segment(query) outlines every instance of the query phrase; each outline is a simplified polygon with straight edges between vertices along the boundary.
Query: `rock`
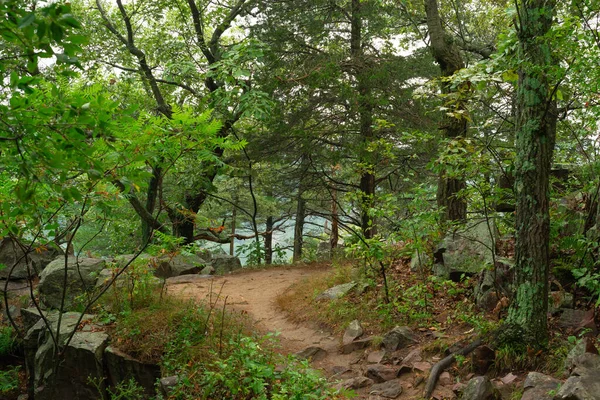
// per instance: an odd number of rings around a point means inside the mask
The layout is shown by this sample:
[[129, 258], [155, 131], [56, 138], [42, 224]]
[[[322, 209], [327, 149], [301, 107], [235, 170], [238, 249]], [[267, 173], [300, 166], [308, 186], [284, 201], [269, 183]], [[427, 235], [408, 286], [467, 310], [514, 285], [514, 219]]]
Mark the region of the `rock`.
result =
[[559, 380], [537, 372], [529, 372], [524, 382], [523, 387], [524, 391], [521, 400], [552, 400], [553, 395], [549, 394], [556, 390], [561, 383]]
[[160, 379], [160, 388], [163, 395], [168, 397], [172, 395], [171, 394], [173, 390], [177, 385], [179, 381], [179, 380], [178, 376], [168, 376], [170, 377], [165, 377]]
[[208, 265], [204, 267], [200, 272], [201, 275], [212, 275], [216, 272], [214, 267], [209, 265]]
[[422, 250], [418, 252], [416, 251], [412, 254], [410, 266], [412, 272], [429, 271], [431, 267], [431, 257], [424, 251]]
[[241, 260], [238, 257], [225, 254], [214, 254], [212, 256], [211, 263], [215, 270], [215, 274], [222, 275], [233, 272], [242, 268]]
[[311, 346], [299, 352], [295, 353], [295, 355], [298, 359], [303, 360], [318, 361], [324, 359], [327, 355], [327, 351], [319, 347], [315, 346]]
[[[34, 379], [35, 395], [35, 400], [74, 399], [102, 399], [104, 395], [104, 371], [102, 363], [102, 354], [108, 342], [108, 335], [100, 331], [79, 331], [74, 334], [71, 341], [66, 347], [58, 372], [54, 371], [54, 343], [47, 329], [44, 327], [39, 339], [44, 335], [44, 340], [35, 353]], [[64, 313], [61, 323], [61, 332], [58, 340], [63, 344], [76, 327], [81, 313]], [[55, 336], [58, 313], [48, 316]], [[44, 321], [39, 321], [29, 332], [35, 331], [37, 325], [41, 325]], [[92, 382], [93, 380], [99, 387]]]
[[484, 345], [485, 346], [480, 346], [473, 351], [471, 355], [472, 366], [474, 374], [482, 375], [486, 374], [495, 361], [495, 351], [489, 347]]
[[207, 263], [205, 260], [195, 255], [188, 255], [178, 254], [173, 256], [164, 256], [157, 258], [153, 261], [155, 266], [154, 274], [158, 277], [164, 279], [177, 276], [194, 274], [198, 274], [202, 269], [206, 267]]
[[7, 309], [3, 310], [3, 315], [5, 319], [8, 319], [9, 314], [10, 316], [13, 320], [21, 316], [21, 308], [17, 306], [13, 305], [9, 305], [8, 311]]
[[383, 396], [382, 397], [394, 399], [398, 397], [402, 392], [402, 387], [399, 380], [392, 380], [374, 385], [370, 388], [369, 394], [374, 395]]
[[348, 344], [350, 343], [361, 336], [362, 336], [363, 332], [363, 328], [358, 320], [353, 320], [349, 325], [344, 333], [343, 338], [342, 340], [343, 344]]
[[338, 285], [328, 289], [323, 292], [315, 298], [315, 301], [328, 300], [334, 300], [340, 298], [344, 296], [357, 285], [355, 282], [351, 282], [344, 284]]
[[398, 374], [398, 368], [395, 368], [381, 364], [374, 364], [376, 365], [371, 365], [367, 367], [366, 376], [374, 381], [374, 382], [379, 383], [391, 380], [396, 378]]
[[358, 389], [366, 387], [373, 385], [373, 380], [365, 377], [360, 376], [358, 377], [352, 378], [342, 381], [335, 386], [339, 389], [345, 389], [347, 390]]
[[570, 376], [567, 380], [560, 388], [557, 393], [553, 398], [553, 400], [600, 400], [600, 371], [597, 370], [592, 373], [581, 376]]
[[35, 308], [21, 308], [21, 314], [24, 331], [27, 333], [31, 327], [35, 325], [41, 318], [40, 312]]
[[370, 364], [377, 364], [381, 363], [381, 362], [385, 356], [385, 351], [378, 350], [380, 351], [373, 351], [368, 354], [367, 361]]
[[[88, 258], [81, 258], [69, 257], [67, 265], [67, 273], [65, 303], [65, 310], [69, 310], [73, 305], [75, 298], [94, 288], [97, 280], [98, 274], [105, 266], [105, 261], [100, 259]], [[63, 283], [64, 277], [65, 261], [62, 256], [53, 261], [42, 271], [38, 288], [41, 302], [48, 307], [60, 309], [63, 290]]]
[[104, 352], [104, 356], [105, 364], [111, 386], [115, 386], [123, 381], [127, 381], [132, 378], [142, 387], [148, 396], [155, 396], [155, 383], [161, 376], [160, 366], [153, 364], [144, 363], [131, 357], [112, 346], [108, 346]]
[[[32, 276], [36, 276], [53, 260], [65, 253], [59, 248], [54, 246], [40, 247], [36, 247], [28, 254], [29, 266], [29, 273], [28, 271], [26, 258], [24, 256], [23, 247], [28, 248], [28, 244], [19, 243], [9, 237], [5, 237], [0, 240], [0, 263], [7, 266], [0, 271], [0, 279], [7, 279], [9, 274], [11, 280], [24, 279], [28, 277], [30, 271]], [[16, 264], [12, 272], [10, 269]]]
[[497, 230], [493, 221], [488, 221], [491, 226], [492, 234], [490, 234], [490, 228], [486, 219], [479, 219], [470, 223], [470, 225], [462, 229], [451, 233], [446, 236], [438, 246], [434, 253], [434, 258], [435, 262], [434, 269], [435, 274], [458, 281], [463, 274], [472, 275], [480, 272], [486, 268], [493, 265], [493, 261], [492, 252], [495, 248], [495, 241], [497, 237]]
[[571, 330], [576, 333], [584, 329], [590, 329], [592, 335], [597, 335], [598, 331], [594, 319], [595, 313], [594, 308], [586, 311], [573, 309], [563, 309], [558, 321], [558, 325], [563, 328]]
[[373, 341], [373, 337], [367, 337], [367, 338], [356, 340], [347, 344], [341, 346], [340, 351], [343, 354], [349, 354], [355, 351], [364, 349], [365, 348], [370, 346]]
[[501, 397], [488, 378], [484, 376], [479, 376], [471, 379], [467, 384], [465, 388], [461, 397], [461, 400], [501, 400]]
[[581, 376], [584, 375], [588, 375], [592, 372], [600, 373], [600, 355], [586, 352], [574, 358], [569, 366], [569, 370], [571, 371], [571, 375]]
[[476, 304], [481, 308], [487, 311], [492, 311], [496, 306], [500, 298], [513, 291], [514, 282], [515, 276], [513, 266], [507, 261], [503, 259], [496, 259], [495, 269], [491, 268], [487, 268], [479, 273], [477, 283], [474, 288], [474, 295]]
[[552, 314], [556, 314], [562, 309], [569, 308], [573, 306], [573, 301], [574, 299], [573, 294], [563, 291], [554, 291], [549, 293], [548, 312]]
[[439, 384], [443, 385], [444, 386], [449, 386], [453, 384], [453, 380], [449, 372], [445, 371], [441, 373], [439, 377]]
[[417, 342], [413, 331], [409, 328], [405, 326], [403, 327], [396, 327], [384, 335], [382, 342], [382, 345], [386, 351], [391, 352], [398, 350], [413, 344]]

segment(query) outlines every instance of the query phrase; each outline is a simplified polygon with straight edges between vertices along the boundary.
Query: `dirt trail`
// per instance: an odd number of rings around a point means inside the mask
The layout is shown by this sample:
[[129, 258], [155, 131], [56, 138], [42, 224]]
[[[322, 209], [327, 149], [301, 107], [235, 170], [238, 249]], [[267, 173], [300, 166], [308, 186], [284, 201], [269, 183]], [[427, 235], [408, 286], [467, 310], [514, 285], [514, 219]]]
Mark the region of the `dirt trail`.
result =
[[227, 305], [239, 310], [247, 312], [255, 322], [258, 329], [263, 332], [278, 332], [284, 353], [294, 353], [311, 346], [317, 346], [326, 350], [328, 354], [326, 358], [312, 364], [316, 367], [323, 369], [328, 376], [331, 372], [331, 367], [338, 365], [347, 365], [358, 357], [355, 355], [343, 355], [338, 353], [339, 339], [334, 337], [331, 333], [308, 322], [298, 324], [287, 319], [286, 314], [276, 305], [276, 298], [287, 290], [293, 284], [313, 275], [325, 274], [327, 270], [322, 268], [279, 267], [265, 270], [252, 271], [220, 277], [204, 278], [196, 277], [184, 278], [179, 282], [175, 280], [167, 285], [167, 292], [187, 298], [192, 298], [208, 302], [214, 302], [220, 292], [220, 300], [227, 298]]

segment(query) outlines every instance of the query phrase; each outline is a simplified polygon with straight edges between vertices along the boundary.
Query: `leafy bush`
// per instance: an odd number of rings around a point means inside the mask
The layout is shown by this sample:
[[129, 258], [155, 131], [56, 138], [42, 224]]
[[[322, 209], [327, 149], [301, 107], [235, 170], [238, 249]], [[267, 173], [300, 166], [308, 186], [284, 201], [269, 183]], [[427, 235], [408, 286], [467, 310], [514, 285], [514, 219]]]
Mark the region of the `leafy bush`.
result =
[[[339, 397], [339, 393], [327, 387], [327, 382], [318, 372], [310, 368], [307, 361], [300, 362], [292, 358], [286, 359], [270, 350], [272, 337], [268, 336], [263, 338], [262, 342], [248, 336], [243, 336], [230, 342], [230, 346], [233, 350], [227, 358], [219, 358], [219, 354], [213, 352], [214, 361], [208, 364], [207, 368], [195, 382], [191, 379], [182, 379], [174, 394], [174, 398], [231, 399], [270, 399], [274, 400], [295, 399], [333, 399]], [[195, 366], [188, 367], [183, 376], [194, 376], [198, 370]], [[278, 369], [278, 364], [283, 366], [285, 362], [285, 367]]]

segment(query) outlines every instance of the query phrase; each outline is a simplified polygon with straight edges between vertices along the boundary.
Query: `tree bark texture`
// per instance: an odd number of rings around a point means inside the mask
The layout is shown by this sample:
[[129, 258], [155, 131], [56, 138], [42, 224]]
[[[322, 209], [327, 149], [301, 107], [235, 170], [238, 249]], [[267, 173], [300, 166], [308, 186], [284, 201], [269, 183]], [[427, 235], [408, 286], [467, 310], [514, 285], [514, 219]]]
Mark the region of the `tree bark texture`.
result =
[[516, 220], [516, 240], [515, 257], [517, 292], [509, 310], [507, 325], [513, 328], [517, 338], [524, 344], [533, 348], [543, 348], [548, 341], [547, 322], [549, 264], [549, 235], [550, 229], [549, 206], [549, 179], [556, 134], [557, 108], [547, 70], [553, 63], [551, 46], [544, 36], [551, 30], [555, 0], [520, 0], [517, 19], [517, 31], [519, 40], [520, 66], [517, 96], [516, 144], [517, 153], [515, 166]]
[[294, 234], [293, 257], [293, 262], [298, 262], [302, 259], [303, 241], [303, 231], [305, 218], [306, 208], [306, 200], [302, 196], [303, 194], [301, 190], [298, 195], [297, 201], [296, 218], [295, 217]]
[[[430, 48], [435, 60], [439, 64], [442, 77], [447, 79], [465, 66], [459, 49], [451, 37], [447, 34], [442, 26], [437, 0], [425, 0], [425, 5], [430, 42]], [[444, 210], [443, 219], [450, 221], [466, 221], [467, 205], [464, 199], [457, 197], [457, 193], [466, 188], [466, 181], [461, 177], [448, 176], [443, 170], [439, 177], [437, 197], [438, 206]], [[467, 133], [467, 120], [463, 118], [457, 118], [450, 116], [445, 116], [442, 128], [445, 139], [454, 139], [465, 137]], [[449, 82], [443, 82], [441, 89], [444, 94], [450, 94], [454, 90]]]

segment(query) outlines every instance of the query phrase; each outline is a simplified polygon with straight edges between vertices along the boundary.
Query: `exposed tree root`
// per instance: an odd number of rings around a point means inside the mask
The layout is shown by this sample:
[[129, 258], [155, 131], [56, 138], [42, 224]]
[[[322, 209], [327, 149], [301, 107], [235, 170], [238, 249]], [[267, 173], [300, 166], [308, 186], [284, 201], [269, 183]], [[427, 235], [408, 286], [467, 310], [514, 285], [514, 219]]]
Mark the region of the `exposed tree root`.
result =
[[478, 339], [459, 350], [454, 352], [437, 363], [432, 367], [427, 383], [425, 387], [424, 396], [425, 399], [430, 399], [432, 394], [434, 390], [439, 377], [442, 372], [450, 366], [454, 362], [457, 355], [466, 356], [478, 347], [483, 344], [483, 340], [479, 337]]

